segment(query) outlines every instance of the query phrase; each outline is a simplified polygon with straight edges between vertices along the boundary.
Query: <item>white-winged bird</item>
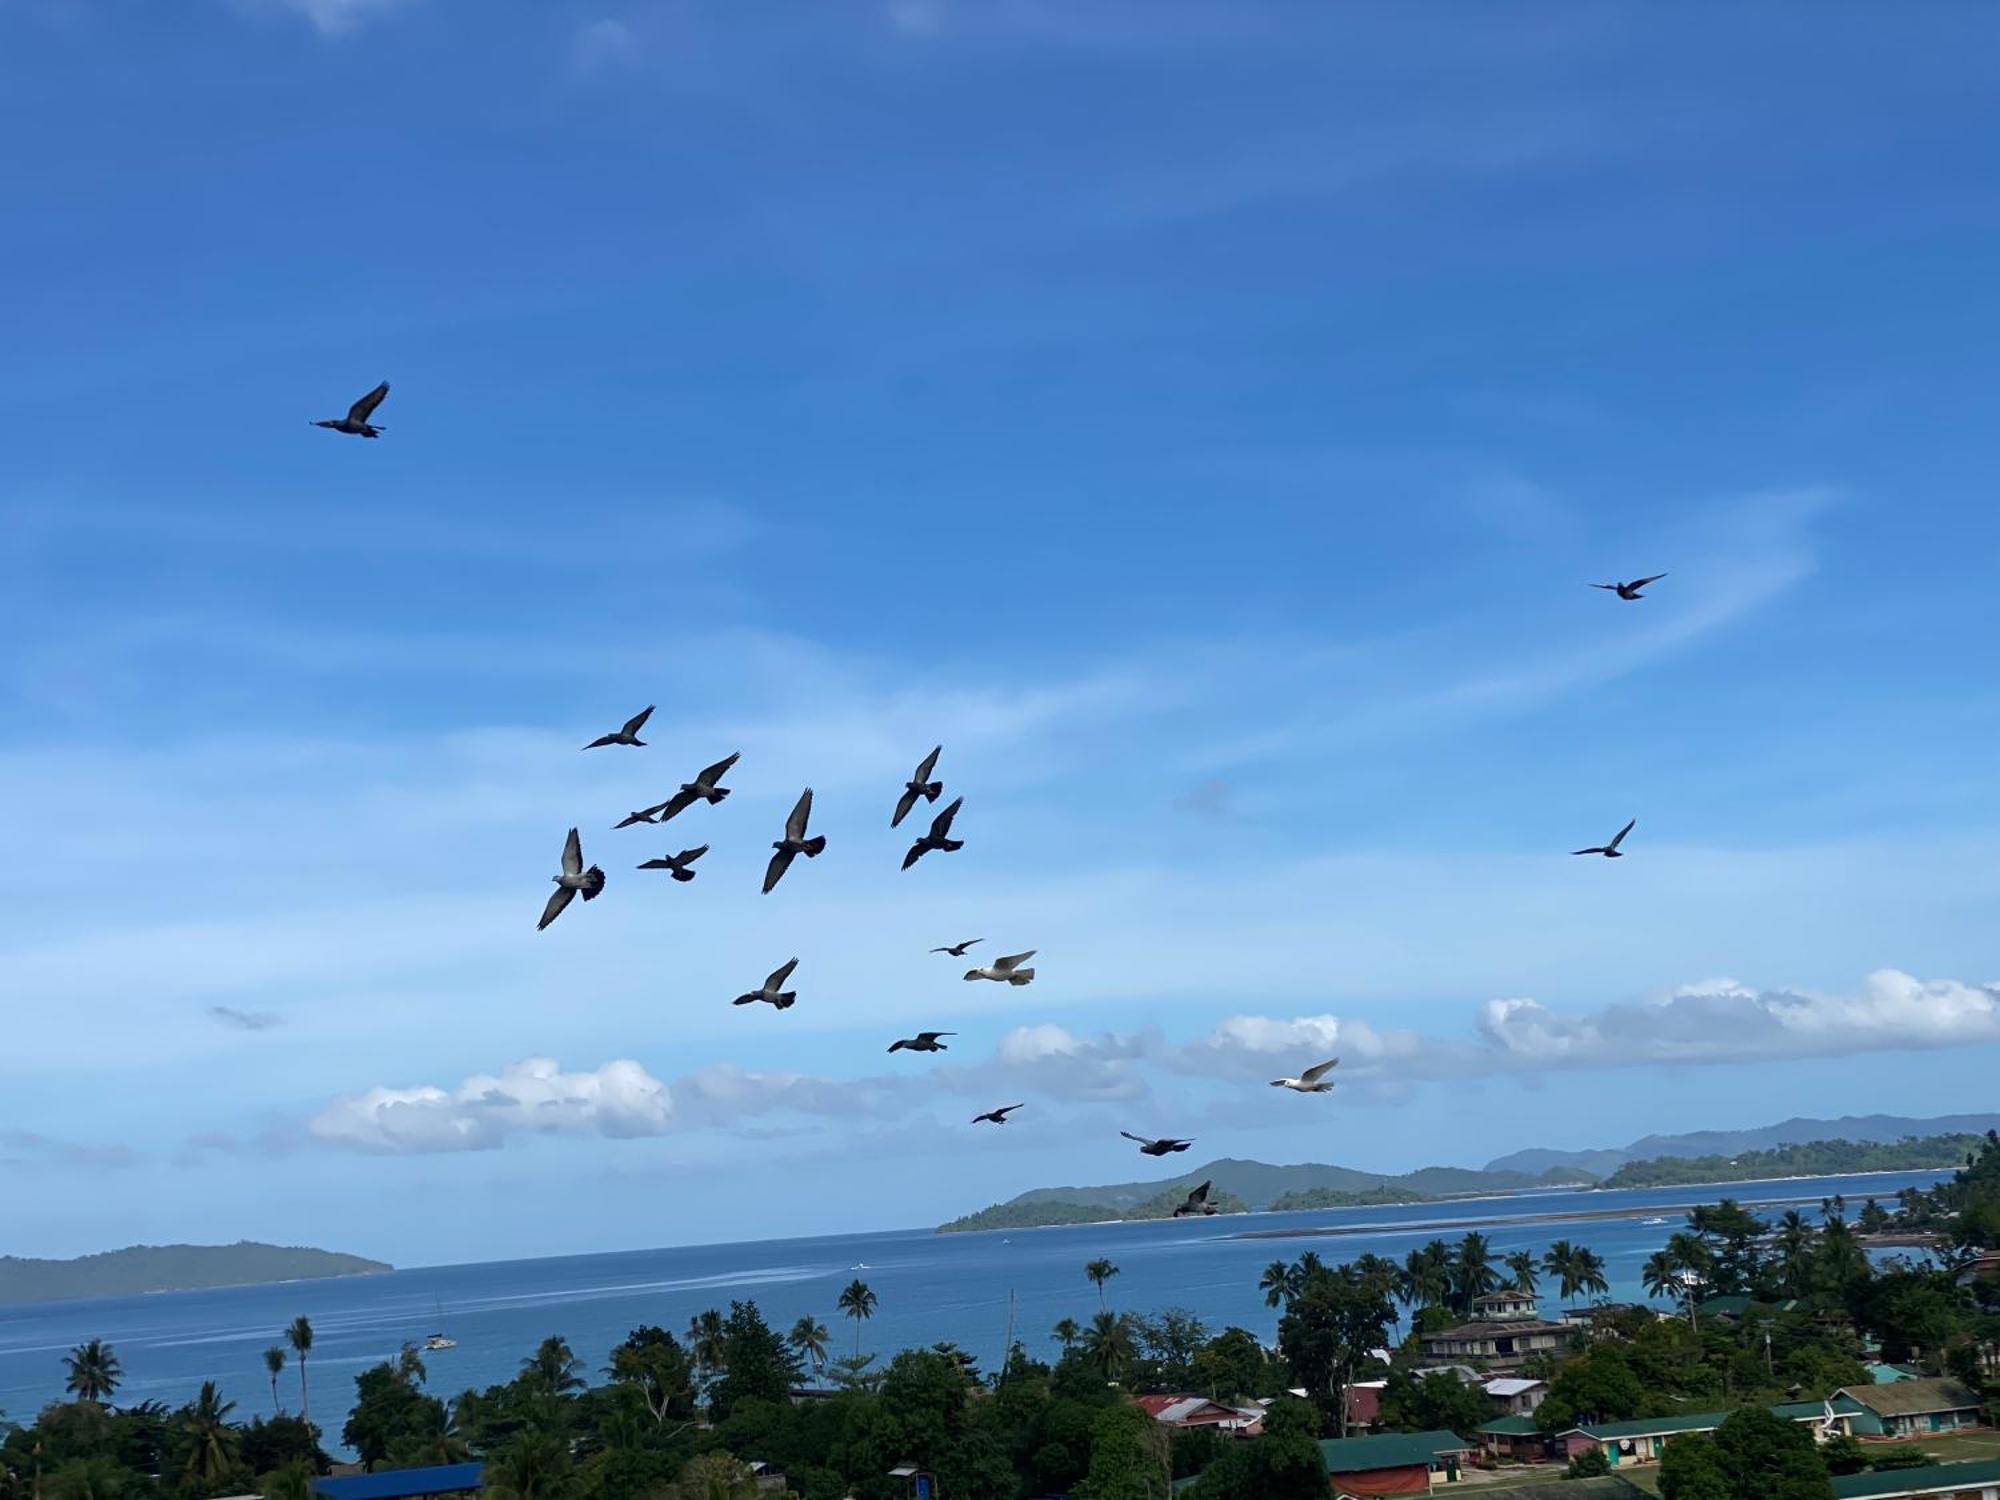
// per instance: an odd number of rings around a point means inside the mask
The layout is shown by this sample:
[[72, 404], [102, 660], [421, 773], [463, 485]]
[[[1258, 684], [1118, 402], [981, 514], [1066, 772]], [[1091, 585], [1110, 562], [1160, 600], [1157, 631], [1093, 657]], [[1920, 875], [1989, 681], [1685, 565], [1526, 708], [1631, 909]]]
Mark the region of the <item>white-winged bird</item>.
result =
[[1571, 851], [1573, 855], [1600, 855], [1607, 858], [1623, 858], [1619, 846], [1635, 825], [1636, 818], [1627, 823], [1607, 844]]
[[943, 782], [929, 779], [941, 752], [941, 745], [934, 748], [919, 764], [898, 800], [892, 819], [892, 828], [899, 826], [920, 798], [935, 803], [943, 788]]
[[595, 864], [585, 869], [582, 862], [579, 832], [574, 826], [568, 833], [562, 856], [562, 872], [553, 878], [557, 887], [550, 897], [538, 924], [538, 930], [544, 929], [559, 916], [579, 892], [587, 903], [600, 893], [605, 883], [605, 873]]
[[1333, 1058], [1303, 1071], [1299, 1076], [1282, 1078], [1271, 1081], [1271, 1086], [1284, 1088], [1301, 1093], [1320, 1093], [1332, 1091], [1336, 1084], [1324, 1076], [1338, 1064], [1339, 1058]]
[[313, 421], [312, 425], [347, 434], [372, 439], [385, 429], [373, 424], [368, 420], [390, 391], [390, 384], [385, 380], [353, 404], [344, 418]]
[[1212, 1186], [1211, 1181], [1204, 1181], [1188, 1193], [1184, 1201], [1172, 1211], [1172, 1218], [1216, 1215], [1221, 1211], [1207, 1200]]
[[1139, 1143], [1142, 1154], [1157, 1157], [1187, 1150], [1193, 1141], [1174, 1138], [1148, 1138], [1121, 1131], [1120, 1134], [1125, 1138]]
[[654, 711], [654, 706], [650, 705], [630, 719], [617, 731], [599, 737], [582, 748], [587, 749], [616, 745], [642, 747], [647, 743], [636, 736]]
[[806, 837], [806, 831], [811, 812], [813, 796], [811, 788], [806, 788], [802, 793], [787, 819], [784, 837], [771, 845], [775, 851], [769, 862], [762, 888], [763, 894], [769, 894], [785, 873], [797, 855], [803, 853], [810, 859], [822, 852], [826, 843], [824, 836]]
[[963, 802], [961, 796], [936, 814], [928, 831], [915, 841], [903, 860], [902, 868], [907, 871], [925, 854], [932, 851], [953, 852], [963, 848], [963, 841], [951, 838], [949, 834], [952, 823]]
[[654, 821], [663, 823], [673, 818], [697, 801], [705, 801], [713, 805], [727, 798], [731, 789], [718, 784], [720, 779], [740, 757], [740, 752], [733, 752], [722, 760], [703, 769], [692, 782], [684, 782], [671, 798], [650, 811], [658, 814]]
[[1668, 575], [1664, 572], [1659, 575], [1653, 575], [1626, 582], [1600, 583], [1590, 585], [1595, 588], [1614, 592], [1621, 600], [1636, 601], [1645, 597], [1640, 591]]
[[892, 1053], [899, 1050], [908, 1050], [916, 1052], [939, 1052], [948, 1050], [939, 1039], [956, 1033], [933, 1031], [924, 1031], [909, 1039], [900, 1039], [890, 1045], [886, 1051]]
[[1036, 949], [1021, 953], [997, 958], [991, 964], [970, 969], [962, 976], [967, 981], [983, 979], [1020, 986], [1030, 983], [1035, 976], [1036, 969], [1019, 967], [1027, 960], [1035, 956]]
[[928, 951], [934, 954], [947, 954], [955, 958], [963, 958], [971, 947], [982, 941], [983, 937], [969, 940], [965, 940], [956, 944], [938, 947]]
[[1006, 1124], [1008, 1115], [1025, 1106], [1018, 1104], [1000, 1107], [974, 1116], [971, 1123], [989, 1122], [996, 1124]]
[[794, 957], [772, 972], [759, 989], [738, 996], [732, 1003], [739, 1006], [761, 1001], [768, 1003], [780, 1010], [790, 1007], [795, 1002], [796, 992], [782, 988], [800, 960]]
[[704, 844], [691, 849], [684, 849], [675, 854], [648, 860], [636, 868], [643, 870], [662, 869], [669, 871], [672, 879], [678, 882], [691, 882], [697, 873], [689, 867], [709, 850], [709, 845]]

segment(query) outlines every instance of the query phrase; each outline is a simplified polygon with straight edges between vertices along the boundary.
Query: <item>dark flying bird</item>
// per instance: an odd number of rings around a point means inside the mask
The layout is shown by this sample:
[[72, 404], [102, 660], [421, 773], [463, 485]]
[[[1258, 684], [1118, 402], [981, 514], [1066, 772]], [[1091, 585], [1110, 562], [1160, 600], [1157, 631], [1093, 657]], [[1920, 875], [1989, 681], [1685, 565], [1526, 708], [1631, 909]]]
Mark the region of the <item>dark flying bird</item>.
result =
[[1024, 968], [1018, 967], [1036, 954], [1036, 950], [1029, 950], [1020, 954], [1005, 956], [995, 959], [991, 964], [970, 969], [962, 977], [967, 980], [985, 979], [1020, 986], [1030, 983], [1035, 975], [1034, 967]]
[[1120, 1134], [1125, 1138], [1139, 1143], [1142, 1154], [1157, 1157], [1187, 1150], [1193, 1141], [1174, 1138], [1147, 1138], [1121, 1131]]
[[964, 800], [961, 796], [935, 815], [928, 832], [915, 841], [903, 860], [902, 869], [908, 870], [926, 853], [931, 851], [952, 852], [963, 848], [963, 841], [948, 837], [951, 825]]
[[1221, 1211], [1207, 1200], [1212, 1185], [1211, 1181], [1204, 1181], [1190, 1192], [1184, 1201], [1172, 1211], [1172, 1218], [1217, 1215]]
[[935, 948], [929, 951], [935, 954], [947, 954], [956, 958], [963, 958], [971, 946], [983, 941], [983, 937], [969, 940], [965, 940], [959, 943]]
[[1622, 600], [1633, 601], [1646, 597], [1639, 591], [1668, 575], [1664, 572], [1659, 575], [1653, 575], [1627, 582], [1600, 583], [1591, 585], [1592, 587], [1613, 592]]
[[1622, 842], [1636, 824], [1636, 819], [1632, 819], [1605, 845], [1586, 848], [1572, 851], [1572, 855], [1601, 855], [1607, 858], [1616, 858], [1623, 857], [1619, 847]]
[[661, 803], [650, 807], [630, 812], [617, 823], [613, 825], [614, 831], [641, 823], [650, 824], [656, 821], [659, 813], [667, 804]]
[[763, 894], [770, 894], [798, 854], [803, 853], [810, 859], [822, 852], [826, 843], [824, 836], [805, 837], [813, 798], [812, 788], [806, 788], [787, 818], [784, 837], [772, 845], [774, 852], [768, 865], [762, 888]]
[[369, 423], [369, 418], [386, 397], [391, 387], [386, 380], [352, 404], [345, 418], [314, 421], [312, 425], [343, 433], [373, 439], [386, 429]]
[[739, 1006], [761, 1001], [768, 1003], [780, 1010], [790, 1007], [795, 1002], [796, 992], [782, 989], [784, 984], [800, 961], [795, 957], [789, 960], [768, 976], [761, 988], [738, 996], [732, 1003]]
[[581, 893], [586, 903], [594, 898], [604, 889], [605, 873], [595, 864], [585, 869], [582, 862], [579, 832], [574, 826], [568, 833], [562, 856], [562, 872], [553, 878], [557, 887], [550, 897], [538, 924], [538, 930], [544, 929], [564, 911], [576, 895]]
[[647, 743], [637, 738], [637, 734], [654, 711], [654, 706], [650, 705], [626, 722], [620, 730], [599, 737], [582, 748], [587, 749], [616, 745], [642, 747]]
[[1008, 1115], [1024, 1106], [1020, 1104], [1000, 1107], [974, 1116], [971, 1123], [989, 1122], [996, 1124], [1006, 1124]]
[[948, 1032], [925, 1031], [910, 1039], [900, 1039], [890, 1045], [887, 1051], [891, 1053], [900, 1050], [908, 1050], [918, 1052], [939, 1052], [948, 1050], [939, 1039], [956, 1034]]
[[913, 777], [906, 782], [905, 788], [898, 801], [892, 819], [892, 828], [899, 826], [919, 798], [935, 803], [943, 788], [943, 782], [928, 780], [941, 753], [941, 745], [934, 748], [917, 766]]
[[740, 752], [732, 752], [728, 757], [702, 770], [692, 782], [683, 783], [671, 798], [650, 811], [658, 814], [654, 821], [663, 823], [673, 818], [697, 801], [705, 801], [713, 805], [727, 798], [731, 789], [718, 785], [720, 779], [740, 757]]
[[662, 869], [669, 871], [673, 880], [680, 882], [688, 882], [694, 880], [696, 872], [688, 867], [708, 851], [709, 846], [705, 844], [691, 849], [685, 849], [675, 854], [649, 860], [636, 867], [641, 870]]

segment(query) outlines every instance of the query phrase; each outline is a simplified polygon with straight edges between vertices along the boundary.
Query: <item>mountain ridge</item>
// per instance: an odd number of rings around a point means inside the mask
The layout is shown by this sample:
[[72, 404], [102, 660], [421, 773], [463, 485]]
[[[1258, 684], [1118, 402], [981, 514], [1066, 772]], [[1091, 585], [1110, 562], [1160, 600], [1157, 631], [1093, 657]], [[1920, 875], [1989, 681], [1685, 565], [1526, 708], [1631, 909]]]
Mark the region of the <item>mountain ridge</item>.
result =
[[1670, 1157], [1734, 1156], [1743, 1152], [1832, 1140], [1890, 1145], [1908, 1136], [1980, 1134], [2000, 1126], [2000, 1113], [1967, 1113], [1935, 1117], [1910, 1117], [1876, 1114], [1825, 1119], [1794, 1117], [1770, 1126], [1739, 1130], [1715, 1130], [1644, 1136], [1623, 1147], [1574, 1150], [1531, 1148], [1497, 1157], [1486, 1163], [1486, 1170], [1540, 1173], [1556, 1168], [1574, 1168], [1603, 1178], [1630, 1162]]
[[205, 1289], [393, 1271], [390, 1264], [341, 1252], [240, 1240], [231, 1245], [137, 1245], [65, 1259], [44, 1259], [0, 1255], [0, 1305]]

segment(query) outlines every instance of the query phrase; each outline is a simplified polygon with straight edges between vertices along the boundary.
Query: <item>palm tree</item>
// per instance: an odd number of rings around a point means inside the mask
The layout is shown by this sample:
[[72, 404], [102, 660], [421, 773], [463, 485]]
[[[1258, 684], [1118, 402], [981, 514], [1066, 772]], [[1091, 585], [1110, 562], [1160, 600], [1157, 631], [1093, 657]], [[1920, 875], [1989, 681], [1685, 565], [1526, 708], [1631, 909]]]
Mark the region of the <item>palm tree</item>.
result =
[[1473, 1298], [1496, 1289], [1500, 1277], [1491, 1264], [1491, 1254], [1487, 1237], [1476, 1231], [1467, 1233], [1451, 1253], [1450, 1278], [1453, 1292], [1461, 1310], [1470, 1311]]
[[311, 1500], [311, 1482], [315, 1476], [309, 1463], [303, 1459], [293, 1459], [264, 1477], [259, 1486], [264, 1500]]
[[1065, 1317], [1056, 1323], [1052, 1330], [1052, 1336], [1062, 1344], [1065, 1355], [1069, 1354], [1082, 1333], [1081, 1327], [1071, 1318]]
[[1399, 1297], [1419, 1309], [1431, 1307], [1442, 1301], [1448, 1290], [1443, 1270], [1424, 1248], [1408, 1251], [1400, 1278]]
[[1808, 1259], [1816, 1233], [1802, 1213], [1790, 1208], [1781, 1218], [1774, 1242], [1780, 1258], [1782, 1283], [1788, 1294], [1797, 1295], [1803, 1288]]
[[427, 1378], [427, 1369], [415, 1344], [406, 1341], [400, 1348], [394, 1366], [394, 1376], [399, 1383], [410, 1388], [423, 1384]]
[[1523, 1249], [1511, 1253], [1505, 1257], [1504, 1263], [1509, 1273], [1511, 1289], [1526, 1296], [1535, 1296], [1538, 1290], [1537, 1265], [1533, 1252]]
[[837, 1300], [838, 1311], [853, 1319], [855, 1326], [855, 1358], [859, 1360], [861, 1327], [862, 1322], [872, 1317], [878, 1305], [877, 1295], [863, 1282], [856, 1278], [843, 1290]]
[[198, 1485], [212, 1485], [229, 1471], [236, 1458], [237, 1431], [228, 1421], [236, 1403], [221, 1400], [214, 1381], [203, 1381], [195, 1403], [186, 1410], [182, 1425], [191, 1444], [185, 1464], [185, 1475]]
[[1588, 1295], [1603, 1296], [1608, 1294], [1610, 1286], [1606, 1273], [1606, 1263], [1603, 1257], [1587, 1247], [1579, 1247], [1575, 1250], [1579, 1290]]
[[797, 1319], [788, 1336], [788, 1341], [812, 1367], [816, 1375], [822, 1370], [826, 1361], [829, 1329], [808, 1314]]
[[307, 1376], [307, 1357], [313, 1345], [313, 1329], [308, 1318], [302, 1315], [295, 1319], [286, 1331], [287, 1342], [297, 1358], [301, 1384], [302, 1418], [309, 1422], [309, 1392]]
[[1117, 1380], [1119, 1374], [1135, 1356], [1137, 1352], [1128, 1319], [1103, 1310], [1093, 1317], [1090, 1328], [1083, 1337], [1084, 1357], [1101, 1372], [1107, 1381]]
[[525, 1384], [543, 1396], [556, 1398], [584, 1388], [581, 1363], [562, 1336], [552, 1335], [541, 1342], [534, 1354], [521, 1362], [521, 1376]]
[[1678, 1296], [1682, 1289], [1673, 1257], [1663, 1248], [1652, 1253], [1642, 1266], [1641, 1281], [1649, 1297], [1663, 1297]]
[[96, 1337], [72, 1350], [65, 1360], [67, 1374], [66, 1389], [80, 1400], [94, 1404], [104, 1402], [114, 1393], [122, 1375], [120, 1363], [112, 1346]]
[[722, 1369], [725, 1362], [725, 1332], [722, 1316], [718, 1310], [710, 1308], [693, 1317], [683, 1337], [691, 1358], [699, 1370], [706, 1374], [711, 1374]]
[[1111, 1277], [1119, 1274], [1119, 1269], [1114, 1263], [1107, 1259], [1100, 1258], [1087, 1263], [1085, 1270], [1086, 1277], [1097, 1287], [1100, 1295], [1100, 1311], [1105, 1310], [1105, 1285]]
[[263, 1359], [269, 1377], [275, 1414], [282, 1411], [278, 1391], [278, 1378], [284, 1368], [287, 1357], [286, 1349], [281, 1345], [268, 1347], [264, 1352]]
[[1266, 1267], [1259, 1282], [1259, 1290], [1264, 1293], [1267, 1307], [1275, 1308], [1289, 1301], [1295, 1290], [1293, 1268], [1281, 1259], [1275, 1260]]

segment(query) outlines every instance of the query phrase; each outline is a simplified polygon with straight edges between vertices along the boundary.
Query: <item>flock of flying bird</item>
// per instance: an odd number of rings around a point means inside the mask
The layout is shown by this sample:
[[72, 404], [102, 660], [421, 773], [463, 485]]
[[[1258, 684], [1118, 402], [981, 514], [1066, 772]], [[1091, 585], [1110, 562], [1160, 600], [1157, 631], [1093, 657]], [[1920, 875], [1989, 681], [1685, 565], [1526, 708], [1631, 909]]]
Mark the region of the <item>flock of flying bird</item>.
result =
[[[741, 756], [736, 751], [702, 770], [662, 802], [628, 813], [613, 829], [665, 824], [700, 801], [715, 806], [731, 794], [720, 782]], [[602, 892], [607, 881], [601, 866], [584, 866], [579, 829], [570, 828], [563, 848], [560, 870], [536, 928], [544, 930], [580, 895], [588, 903]], [[807, 836], [814, 792], [808, 786], [793, 806], [766, 868], [761, 893], [770, 894], [800, 854], [814, 860], [827, 846], [824, 835]], [[935, 805], [945, 788], [934, 776], [942, 746], [934, 747], [918, 764], [896, 801], [889, 826], [898, 828], [920, 800]], [[385, 429], [371, 420], [391, 389], [386, 379], [354, 403], [343, 418], [317, 420], [311, 425], [373, 440]], [[963, 801], [960, 796], [935, 814], [928, 831], [916, 838], [901, 863], [906, 872], [929, 852], [957, 852], [964, 844], [950, 833]], [[1033, 949], [968, 969], [962, 978], [1025, 986], [1034, 980]], [[796, 992], [784, 987], [800, 961], [795, 956], [770, 973], [760, 987], [735, 997], [734, 1005], [766, 1003], [781, 1011], [795, 1004]], [[710, 848], [706, 843], [641, 862], [640, 870], [665, 870], [676, 882], [691, 882], [697, 874], [692, 867]], [[1302, 1071], [1298, 1076], [1271, 1080], [1271, 1086], [1306, 1094], [1330, 1093], [1335, 1083], [1327, 1076], [1339, 1061], [1335, 1057]], [[639, 734], [655, 710], [651, 704], [614, 731], [591, 740], [583, 749], [646, 746]], [[1193, 1140], [1170, 1137], [1151, 1138], [1120, 1131], [1121, 1136], [1138, 1144], [1141, 1154], [1157, 1158], [1188, 1150]], [[948, 1031], [923, 1031], [891, 1043], [888, 1052], [942, 1053]], [[1171, 1217], [1206, 1216], [1220, 1212], [1208, 1199], [1212, 1184], [1206, 1180], [1190, 1191]], [[1591, 584], [1629, 602], [1644, 599], [1643, 590], [1668, 575], [1664, 573], [1623, 581]], [[1604, 844], [1576, 850], [1572, 854], [1622, 858], [1621, 844], [1637, 823], [1634, 818]], [[1025, 1105], [1017, 1103], [979, 1113], [971, 1122], [1001, 1125]], [[963, 959], [981, 937], [933, 948], [930, 952]]]

